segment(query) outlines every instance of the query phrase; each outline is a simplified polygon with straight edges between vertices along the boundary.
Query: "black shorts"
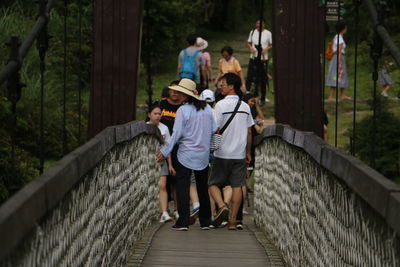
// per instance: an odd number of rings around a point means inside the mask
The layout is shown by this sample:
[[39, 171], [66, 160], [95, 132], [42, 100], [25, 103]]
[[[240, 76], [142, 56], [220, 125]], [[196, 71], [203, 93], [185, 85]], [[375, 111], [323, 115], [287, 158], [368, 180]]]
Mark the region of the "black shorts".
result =
[[233, 187], [240, 187], [246, 184], [246, 159], [222, 159], [216, 157], [213, 162], [212, 167], [211, 173], [208, 184], [210, 185], [215, 185], [219, 186], [230, 185]]

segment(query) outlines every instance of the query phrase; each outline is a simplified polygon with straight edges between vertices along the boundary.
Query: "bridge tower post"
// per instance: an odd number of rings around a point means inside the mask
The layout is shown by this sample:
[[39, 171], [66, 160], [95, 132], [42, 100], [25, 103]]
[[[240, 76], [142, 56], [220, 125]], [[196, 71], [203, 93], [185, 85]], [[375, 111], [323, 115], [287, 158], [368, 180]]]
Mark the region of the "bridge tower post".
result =
[[135, 119], [136, 111], [136, 91], [137, 87], [139, 66], [141, 42], [141, 30], [142, 20], [143, 0], [131, 1], [133, 0], [94, 0], [94, 45], [89, 114], [89, 137], [92, 137], [108, 126], [126, 123]]
[[323, 133], [323, 70], [325, 25], [324, 8], [319, 0], [302, 1], [290, 0], [283, 1], [272, 1], [272, 28], [274, 41], [273, 45], [274, 65], [275, 109], [276, 122], [290, 125], [295, 128], [305, 131], [311, 131], [322, 137]]

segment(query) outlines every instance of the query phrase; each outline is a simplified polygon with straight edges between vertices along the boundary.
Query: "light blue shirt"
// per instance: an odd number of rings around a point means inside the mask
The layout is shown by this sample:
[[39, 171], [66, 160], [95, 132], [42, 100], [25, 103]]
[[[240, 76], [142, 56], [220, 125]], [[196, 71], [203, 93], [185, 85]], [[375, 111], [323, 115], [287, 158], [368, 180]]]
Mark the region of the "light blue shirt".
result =
[[179, 144], [177, 156], [180, 163], [187, 168], [194, 170], [203, 170], [208, 166], [210, 149], [211, 135], [217, 130], [217, 126], [213, 114], [211, 107], [208, 105], [203, 109], [197, 111], [195, 106], [191, 104], [185, 104], [177, 110], [177, 112], [173, 129], [173, 134], [170, 140], [160, 151], [166, 157], [170, 154], [175, 144]]

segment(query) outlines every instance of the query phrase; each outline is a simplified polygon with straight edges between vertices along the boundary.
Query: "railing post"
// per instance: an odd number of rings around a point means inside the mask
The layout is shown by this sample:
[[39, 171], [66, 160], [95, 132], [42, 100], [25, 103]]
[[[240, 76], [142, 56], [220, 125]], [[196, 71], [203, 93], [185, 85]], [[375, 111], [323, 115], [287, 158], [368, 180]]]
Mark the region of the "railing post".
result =
[[[37, 40], [37, 47], [39, 55], [40, 61], [40, 72], [41, 76], [40, 81], [41, 88], [40, 99], [40, 146], [39, 151], [40, 157], [40, 161], [39, 170], [42, 174], [44, 170], [44, 82], [45, 62], [45, 58], [47, 50], [49, 45], [48, 44], [49, 38], [47, 26], [47, 20], [45, 25], [42, 29], [39, 34]], [[46, 9], [47, 4], [47, 0], [39, 0], [39, 15], [47, 18]]]
[[[18, 70], [11, 75], [7, 82], [7, 98], [11, 103], [11, 107], [12, 115], [10, 131], [11, 139], [11, 162], [13, 174], [13, 181], [9, 181], [10, 191], [14, 191], [18, 190], [19, 186], [17, 185], [20, 183], [15, 181], [16, 177], [17, 179], [16, 170], [15, 150], [16, 142], [17, 114], [16, 111], [17, 103], [21, 97], [21, 91], [25, 84], [21, 83], [20, 78], [20, 71]], [[21, 39], [17, 36], [12, 36], [9, 42], [5, 44], [10, 47], [10, 52], [9, 61], [20, 62], [19, 58], [19, 48], [21, 45]]]

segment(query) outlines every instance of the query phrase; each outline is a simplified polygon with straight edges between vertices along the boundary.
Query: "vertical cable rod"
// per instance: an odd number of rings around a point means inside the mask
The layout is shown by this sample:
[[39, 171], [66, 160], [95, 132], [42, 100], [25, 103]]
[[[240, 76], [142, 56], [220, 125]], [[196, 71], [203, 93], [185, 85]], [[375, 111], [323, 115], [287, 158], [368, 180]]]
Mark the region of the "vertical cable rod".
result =
[[[337, 64], [336, 69], [336, 87], [335, 106], [335, 147], [337, 147], [338, 133], [338, 115], [339, 87], [339, 62], [341, 54], [340, 56], [339, 53], [339, 42], [340, 38], [339, 33], [336, 28], [337, 43], [336, 46], [337, 46], [336, 53]], [[339, 26], [341, 17], [340, 16], [341, 0], [339, 0], [338, 3], [337, 26], [338, 24]]]
[[63, 129], [63, 154], [65, 155], [67, 152], [67, 144], [66, 113], [66, 102], [67, 80], [67, 24], [68, 0], [64, 0], [63, 15], [64, 15], [63, 22], [63, 102], [63, 123], [62, 121]]
[[358, 48], [358, 42], [359, 42], [358, 38], [359, 20], [359, 7], [361, 3], [361, 0], [353, 0], [353, 4], [355, 7], [355, 42], [354, 63], [354, 85], [353, 92], [354, 90], [353, 97], [353, 127], [352, 131], [351, 148], [351, 155], [355, 156], [356, 135], [356, 118], [357, 102], [356, 104], [357, 96], [357, 70]]
[[[81, 71], [84, 69], [83, 62], [82, 41], [82, 0], [78, 0], [78, 19], [79, 35], [78, 39], [79, 53], [79, 67]], [[82, 97], [83, 83], [82, 78], [79, 74], [78, 79], [78, 145], [81, 145], [82, 141], [81, 140], [81, 134], [82, 136], [81, 127], [82, 107]]]

